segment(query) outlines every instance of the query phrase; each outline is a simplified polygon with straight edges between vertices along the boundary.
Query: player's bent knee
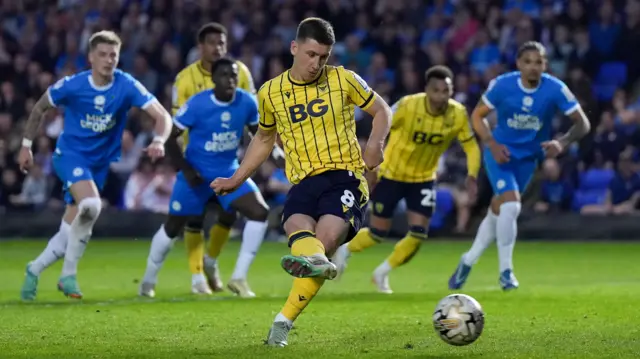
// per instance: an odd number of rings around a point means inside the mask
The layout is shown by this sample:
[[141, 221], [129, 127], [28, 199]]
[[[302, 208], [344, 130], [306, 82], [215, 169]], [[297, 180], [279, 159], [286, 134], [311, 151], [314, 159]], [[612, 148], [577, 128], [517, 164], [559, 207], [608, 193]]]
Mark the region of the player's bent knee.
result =
[[78, 206], [78, 218], [80, 222], [87, 223], [96, 221], [101, 211], [102, 207], [102, 202], [100, 198], [96, 197], [89, 197], [81, 200]]
[[237, 219], [237, 215], [236, 211], [223, 211], [218, 214], [217, 223], [222, 226], [229, 228], [231, 228]]
[[248, 220], [260, 222], [266, 222], [268, 217], [269, 213], [268, 207], [260, 206], [254, 206], [254, 207], [244, 213], [245, 216]]
[[516, 201], [509, 201], [511, 202], [506, 202], [501, 204], [500, 207], [500, 216], [505, 216], [514, 220], [516, 220], [518, 217], [521, 211], [521, 203]]
[[[183, 217], [169, 215], [164, 225], [165, 232], [169, 238], [175, 238], [179, 236], [182, 230], [185, 225], [186, 219]], [[198, 231], [200, 230], [195, 230]]]

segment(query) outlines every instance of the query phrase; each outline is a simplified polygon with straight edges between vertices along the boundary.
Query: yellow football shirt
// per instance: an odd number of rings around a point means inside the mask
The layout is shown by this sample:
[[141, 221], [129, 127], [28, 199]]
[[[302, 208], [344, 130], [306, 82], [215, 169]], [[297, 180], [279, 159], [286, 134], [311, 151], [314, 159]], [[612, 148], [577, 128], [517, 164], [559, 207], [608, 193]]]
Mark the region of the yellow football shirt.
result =
[[480, 167], [480, 151], [470, 126], [466, 108], [460, 103], [450, 98], [446, 111], [440, 115], [433, 115], [425, 92], [402, 97], [392, 108], [393, 112], [393, 119], [388, 143], [385, 149], [385, 160], [381, 166], [380, 176], [396, 181], [412, 183], [435, 180], [439, 157], [449, 148], [452, 140], [457, 139], [461, 144], [467, 156], [468, 174], [476, 177]]
[[[260, 114], [260, 127], [267, 130], [276, 129], [284, 146], [286, 166], [286, 175], [291, 183], [296, 184], [306, 177], [319, 174], [329, 170], [341, 169], [352, 171], [362, 179], [365, 167], [355, 130], [354, 105], [366, 111], [375, 101], [375, 92], [355, 73], [342, 67], [325, 66], [318, 78], [310, 83], [301, 83], [292, 79], [289, 70], [266, 82], [258, 92], [258, 102]], [[365, 187], [364, 193], [369, 194]]]

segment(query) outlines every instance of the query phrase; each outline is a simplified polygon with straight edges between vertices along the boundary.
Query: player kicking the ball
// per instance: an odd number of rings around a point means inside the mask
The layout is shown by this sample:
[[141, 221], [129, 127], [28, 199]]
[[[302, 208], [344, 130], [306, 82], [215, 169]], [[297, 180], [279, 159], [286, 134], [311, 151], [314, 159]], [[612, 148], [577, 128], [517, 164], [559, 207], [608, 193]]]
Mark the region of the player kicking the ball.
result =
[[[268, 334], [267, 344], [274, 346], [285, 346], [294, 321], [318, 292], [326, 279], [334, 279], [337, 269], [328, 259], [342, 243], [352, 238], [362, 224], [362, 209], [368, 199], [368, 190], [364, 175], [365, 165], [372, 170], [382, 162], [384, 142], [389, 131], [391, 112], [387, 104], [355, 73], [344, 68], [326, 65], [335, 39], [333, 29], [327, 21], [317, 18], [307, 18], [299, 24], [295, 40], [291, 44], [291, 52], [294, 58], [292, 68], [265, 83], [258, 92], [258, 103], [260, 107], [260, 128], [248, 148], [241, 165], [230, 178], [218, 178], [210, 185], [219, 193], [228, 193], [237, 189], [268, 157], [279, 133], [285, 148], [287, 177], [293, 185], [288, 194], [284, 207], [282, 219], [292, 253], [282, 258], [281, 265], [286, 272], [295, 277], [287, 302], [276, 317]], [[373, 116], [373, 129], [363, 156], [355, 134], [354, 104]]]
[[467, 156], [468, 177], [467, 186], [470, 196], [474, 197], [477, 191], [476, 179], [480, 166], [480, 151], [470, 126], [466, 108], [460, 103], [452, 99], [453, 89], [453, 73], [445, 66], [434, 66], [426, 71], [425, 76], [426, 85], [425, 92], [403, 97], [392, 107], [393, 117], [389, 142], [385, 150], [386, 161], [381, 165], [379, 177], [371, 180], [377, 181], [373, 190], [371, 200], [373, 212], [370, 227], [361, 230], [351, 242], [340, 247], [333, 259], [340, 274], [344, 271], [351, 253], [362, 251], [377, 244], [387, 235], [392, 223], [392, 219], [397, 203], [404, 198], [407, 204], [407, 216], [409, 231], [405, 237], [396, 244], [393, 253], [373, 272], [373, 281], [380, 293], [392, 293], [388, 279], [390, 271], [408, 262], [418, 251], [422, 242], [427, 238], [430, 219], [435, 208], [436, 192], [436, 173], [439, 158], [447, 150], [454, 139], [459, 141]]
[[52, 238], [40, 256], [28, 264], [21, 294], [22, 300], [34, 300], [37, 293], [38, 278], [41, 272], [59, 259], [64, 257], [62, 273], [57, 288], [69, 297], [81, 299], [82, 295], [77, 282], [77, 267], [91, 235], [93, 226], [101, 211], [102, 202], [99, 194], [105, 183], [110, 163], [118, 160], [121, 149], [121, 140], [126, 122], [126, 114], [131, 107], [140, 107], [155, 120], [155, 131], [157, 135], [147, 149], [147, 154], [153, 159], [164, 156], [164, 144], [171, 131], [171, 117], [151, 93], [130, 75], [116, 69], [118, 63], [121, 41], [114, 32], [102, 31], [92, 35], [89, 41], [89, 58], [92, 69], [60, 80], [50, 87], [34, 106], [27, 123], [22, 147], [19, 154], [19, 162], [22, 169], [27, 171], [33, 162], [31, 147], [44, 114], [47, 110], [57, 106], [65, 106], [64, 127], [53, 156], [53, 165], [56, 173], [64, 185], [66, 209], [59, 232]]
[[[165, 223], [153, 237], [145, 274], [140, 289], [140, 295], [153, 297], [159, 271], [174, 242], [181, 232], [189, 219], [195, 216], [204, 216], [206, 205], [215, 194], [208, 184], [216, 178], [222, 176], [231, 176], [238, 166], [237, 152], [245, 127], [251, 132], [257, 131], [258, 121], [258, 106], [251, 93], [238, 88], [238, 66], [234, 61], [227, 58], [222, 58], [213, 63], [211, 70], [215, 90], [206, 90], [191, 97], [177, 112], [174, 121], [175, 126], [167, 145], [168, 156], [174, 160], [179, 171], [170, 202], [169, 214]], [[250, 266], [261, 244], [267, 228], [268, 207], [254, 182], [248, 177], [238, 185], [235, 191], [218, 196], [217, 200], [226, 212], [232, 208], [244, 215], [247, 219], [262, 224], [259, 226], [245, 227], [241, 252], [252, 254], [241, 265], [237, 266], [233, 278], [244, 281]], [[177, 142], [177, 138], [185, 128], [189, 130], [189, 139], [184, 156]], [[251, 291], [250, 296], [255, 296]]]
[[[449, 289], [461, 289], [468, 277], [473, 265], [492, 241], [497, 240], [500, 273], [499, 282], [503, 290], [517, 289], [519, 284], [513, 272], [513, 252], [517, 235], [517, 221], [521, 208], [521, 194], [526, 188], [539, 162], [545, 157], [556, 157], [570, 144], [586, 135], [590, 129], [589, 121], [572, 93], [562, 81], [545, 73], [547, 62], [545, 49], [539, 42], [527, 42], [521, 46], [517, 53], [517, 71], [502, 75], [493, 80], [472, 114], [472, 124], [484, 147], [484, 165], [494, 192], [494, 197], [486, 216], [480, 225], [471, 249], [463, 255], [457, 268], [449, 280]], [[561, 138], [551, 140], [552, 120], [558, 109], [571, 119], [574, 124]], [[494, 109], [497, 114], [497, 126], [492, 132], [483, 119]]]

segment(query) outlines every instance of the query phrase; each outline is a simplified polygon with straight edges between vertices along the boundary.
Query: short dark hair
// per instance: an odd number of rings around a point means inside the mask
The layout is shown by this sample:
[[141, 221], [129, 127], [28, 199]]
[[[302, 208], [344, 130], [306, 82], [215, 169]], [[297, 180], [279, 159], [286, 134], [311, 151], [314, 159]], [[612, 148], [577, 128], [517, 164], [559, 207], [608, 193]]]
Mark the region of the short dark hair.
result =
[[425, 75], [425, 83], [429, 83], [431, 79], [445, 80], [448, 77], [453, 83], [454, 76], [452, 71], [446, 66], [440, 65], [436, 65], [426, 70]]
[[312, 39], [323, 45], [331, 46], [335, 44], [335, 34], [332, 25], [326, 20], [316, 17], [310, 17], [301, 21], [297, 29], [296, 38], [297, 41], [302, 41]]
[[90, 50], [95, 49], [99, 44], [103, 44], [114, 45], [120, 47], [122, 43], [120, 38], [115, 32], [111, 31], [107, 31], [103, 30], [95, 33], [91, 36], [89, 40], [89, 44]]
[[211, 74], [213, 75], [219, 67], [227, 65], [232, 66], [237, 63], [236, 62], [236, 61], [229, 57], [223, 57], [213, 62], [211, 66]]
[[204, 42], [206, 38], [209, 34], [222, 34], [227, 35], [227, 29], [221, 23], [212, 22], [204, 25], [200, 28], [197, 34], [197, 40], [200, 44]]
[[529, 51], [534, 51], [539, 52], [541, 56], [546, 57], [546, 50], [544, 46], [539, 42], [535, 41], [528, 41], [521, 45], [517, 52], [517, 58], [519, 59], [525, 53]]

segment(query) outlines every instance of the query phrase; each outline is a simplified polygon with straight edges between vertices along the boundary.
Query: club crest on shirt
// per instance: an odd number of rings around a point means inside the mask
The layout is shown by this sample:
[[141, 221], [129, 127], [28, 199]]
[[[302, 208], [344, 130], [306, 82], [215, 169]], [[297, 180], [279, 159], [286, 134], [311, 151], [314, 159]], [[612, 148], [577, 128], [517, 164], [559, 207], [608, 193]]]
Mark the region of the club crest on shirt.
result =
[[230, 127], [229, 121], [231, 120], [231, 116], [230, 112], [226, 111], [224, 111], [221, 115], [221, 122], [222, 122], [221, 126], [226, 129], [229, 129]]
[[104, 96], [100, 95], [94, 97], [94, 108], [101, 112], [104, 112], [104, 106], [106, 102], [106, 98]]
[[231, 120], [231, 116], [230, 112], [226, 111], [221, 114], [221, 119], [223, 122], [227, 122]]

